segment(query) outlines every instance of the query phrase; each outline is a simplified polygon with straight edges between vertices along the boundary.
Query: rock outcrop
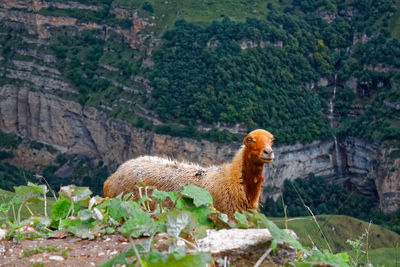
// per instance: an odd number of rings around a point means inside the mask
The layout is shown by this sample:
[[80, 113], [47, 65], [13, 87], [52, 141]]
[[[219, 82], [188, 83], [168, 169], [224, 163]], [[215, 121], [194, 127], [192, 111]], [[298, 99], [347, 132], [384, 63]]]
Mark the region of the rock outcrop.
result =
[[219, 163], [231, 158], [238, 148], [238, 144], [216, 144], [206, 141], [196, 141], [186, 138], [175, 138], [170, 136], [157, 134], [137, 128], [131, 127], [129, 123], [121, 120], [109, 117], [107, 114], [92, 107], [83, 107], [79, 103], [61, 98], [54, 95], [31, 91], [27, 88], [20, 88], [14, 85], [5, 85], [0, 88], [0, 131], [20, 135], [54, 147], [63, 153], [81, 154], [104, 161], [108, 165], [117, 165], [130, 158], [146, 154], [163, 155], [181, 160], [188, 160], [201, 163], [205, 165]]

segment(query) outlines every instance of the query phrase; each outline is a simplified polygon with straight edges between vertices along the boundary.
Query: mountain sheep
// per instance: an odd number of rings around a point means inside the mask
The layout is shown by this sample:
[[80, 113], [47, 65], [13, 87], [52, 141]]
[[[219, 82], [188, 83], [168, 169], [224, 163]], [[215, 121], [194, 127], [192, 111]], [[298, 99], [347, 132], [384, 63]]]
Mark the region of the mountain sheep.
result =
[[262, 175], [264, 164], [268, 164], [272, 162], [274, 158], [274, 153], [272, 149], [273, 135], [267, 131], [259, 129], [253, 131], [246, 136], [243, 141], [243, 145], [236, 153], [231, 163], [227, 163], [217, 166], [203, 167], [196, 164], [172, 161], [167, 159], [153, 156], [144, 156], [129, 160], [122, 164], [104, 183], [104, 193], [105, 197], [115, 197], [121, 193], [133, 192], [133, 197], [135, 200], [139, 199], [138, 185], [137, 181], [149, 186], [153, 186], [160, 190], [169, 191], [179, 191], [183, 185], [192, 184], [206, 189], [211, 193], [215, 208], [221, 212], [226, 213], [231, 219], [236, 211], [254, 209], [258, 209], [261, 190], [261, 185], [264, 180]]

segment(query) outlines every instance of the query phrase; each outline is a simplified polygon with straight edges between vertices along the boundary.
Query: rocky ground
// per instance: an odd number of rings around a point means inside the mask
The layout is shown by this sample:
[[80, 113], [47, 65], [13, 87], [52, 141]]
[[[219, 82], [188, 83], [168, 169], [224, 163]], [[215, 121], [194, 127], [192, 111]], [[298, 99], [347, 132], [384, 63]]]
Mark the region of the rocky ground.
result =
[[[1, 257], [0, 266], [97, 266], [116, 256], [129, 247], [129, 242], [123, 235], [108, 235], [100, 239], [90, 240], [81, 240], [77, 238], [69, 236], [61, 239], [45, 239], [23, 240], [18, 243], [11, 241], [3, 241], [0, 246], [0, 250], [4, 250], [4, 253]], [[40, 253], [28, 256], [24, 255], [40, 247], [47, 249], [56, 248], [57, 251], [44, 251]]]
[[[0, 242], [0, 266], [97, 266], [102, 264], [113, 258], [130, 247], [129, 240], [122, 235], [118, 234], [113, 234], [104, 236], [98, 239], [90, 240], [84, 240], [68, 235], [62, 235], [58, 238], [46, 239], [41, 238], [30, 240], [22, 240], [18, 243], [11, 241], [4, 241]], [[214, 260], [210, 266], [225, 266], [229, 265], [242, 266], [253, 266], [262, 258], [260, 266], [281, 266], [282, 263], [293, 257], [293, 250], [288, 247], [279, 247], [274, 254], [266, 257], [265, 253], [271, 252], [266, 242], [265, 237], [262, 237], [251, 245], [248, 244], [238, 249], [234, 243], [239, 241], [233, 241], [228, 237], [224, 240], [220, 240], [214, 244], [209, 244]], [[162, 252], [167, 251], [172, 239], [166, 233], [156, 234], [153, 247]], [[135, 243], [142, 242], [144, 238], [135, 239]]]

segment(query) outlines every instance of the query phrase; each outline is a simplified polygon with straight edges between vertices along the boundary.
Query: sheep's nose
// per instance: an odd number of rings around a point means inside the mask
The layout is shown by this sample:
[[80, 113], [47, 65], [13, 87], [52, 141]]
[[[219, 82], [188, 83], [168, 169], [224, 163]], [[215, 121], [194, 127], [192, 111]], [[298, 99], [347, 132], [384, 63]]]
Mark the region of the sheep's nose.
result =
[[269, 155], [273, 153], [273, 150], [270, 148], [265, 148], [264, 151], [265, 154]]

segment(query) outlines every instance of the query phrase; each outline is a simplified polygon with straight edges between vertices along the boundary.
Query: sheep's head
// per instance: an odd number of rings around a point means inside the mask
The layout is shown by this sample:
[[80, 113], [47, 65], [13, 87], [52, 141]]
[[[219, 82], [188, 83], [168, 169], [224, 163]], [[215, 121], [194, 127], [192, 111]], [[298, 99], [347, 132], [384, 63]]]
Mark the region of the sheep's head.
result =
[[256, 164], [262, 164], [266, 163], [268, 164], [272, 162], [274, 158], [274, 153], [272, 149], [273, 142], [274, 138], [272, 134], [267, 131], [260, 129], [258, 129], [251, 132], [245, 137], [243, 142], [245, 146], [247, 151], [247, 155], [252, 162]]

